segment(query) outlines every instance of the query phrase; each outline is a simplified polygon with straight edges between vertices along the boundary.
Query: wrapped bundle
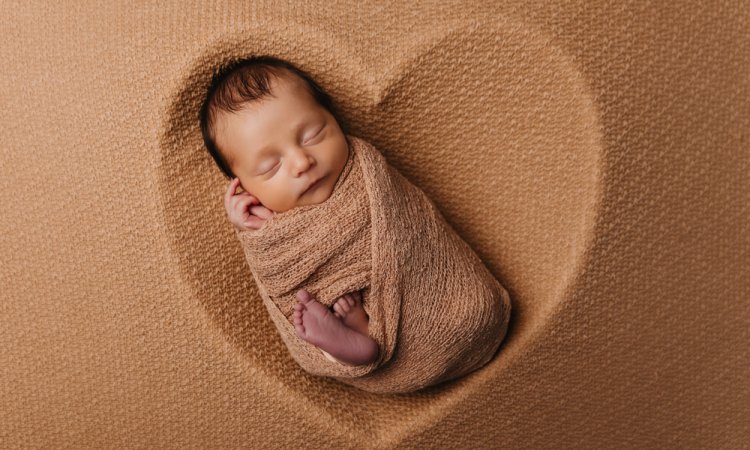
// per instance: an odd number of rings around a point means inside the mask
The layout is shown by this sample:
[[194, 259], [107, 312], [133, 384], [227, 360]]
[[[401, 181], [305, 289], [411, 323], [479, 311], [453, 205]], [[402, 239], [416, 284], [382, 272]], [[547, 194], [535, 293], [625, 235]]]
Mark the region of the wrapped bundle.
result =
[[[264, 303], [293, 359], [306, 371], [314, 375], [331, 377], [369, 392], [386, 393], [410, 392], [462, 376], [482, 367], [492, 358], [506, 334], [511, 310], [510, 296], [467, 243], [460, 238], [425, 193], [400, 174], [376, 148], [363, 139], [348, 134], [349, 156], [329, 198], [319, 204], [299, 206], [271, 216], [259, 230], [235, 230]], [[349, 292], [362, 290], [362, 305], [369, 317], [368, 334], [379, 346], [379, 356], [371, 363], [357, 366], [345, 365], [330, 359], [317, 347], [296, 336], [293, 320], [296, 292], [304, 288], [325, 306], [332, 306], [338, 298]]]

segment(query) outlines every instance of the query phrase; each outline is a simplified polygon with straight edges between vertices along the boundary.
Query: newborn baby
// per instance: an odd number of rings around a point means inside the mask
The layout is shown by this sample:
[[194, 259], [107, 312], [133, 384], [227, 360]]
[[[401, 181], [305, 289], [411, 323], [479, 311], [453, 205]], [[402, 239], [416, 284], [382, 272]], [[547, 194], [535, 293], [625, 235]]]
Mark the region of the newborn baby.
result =
[[225, 207], [236, 232], [261, 297], [292, 358], [309, 374], [332, 377], [369, 392], [388, 393], [410, 392], [465, 375], [489, 363], [506, 334], [511, 309], [510, 296], [468, 244], [458, 235], [427, 195], [392, 166], [378, 149], [362, 138], [347, 133], [328, 95], [306, 74], [288, 63], [273, 58], [261, 57], [215, 76], [201, 111], [201, 127], [206, 148], [231, 182], [225, 194]]
[[[215, 142], [230, 169], [236, 176], [230, 183], [225, 195], [225, 206], [230, 222], [240, 230], [260, 229], [266, 220], [277, 212], [283, 212], [299, 206], [323, 203], [328, 199], [348, 159], [350, 150], [346, 137], [332, 113], [316, 101], [306, 81], [290, 71], [279, 71], [277, 76], [268, 79], [268, 94], [256, 101], [243, 104], [241, 110], [234, 112], [219, 111], [214, 118]], [[299, 337], [316, 346], [330, 359], [343, 364], [356, 365], [369, 363], [378, 357], [378, 345], [368, 334], [368, 317], [362, 305], [360, 291], [351, 292], [339, 298], [331, 309], [317, 301], [308, 291], [301, 289], [297, 294], [294, 317], [295, 329]], [[244, 192], [236, 191], [241, 186]]]

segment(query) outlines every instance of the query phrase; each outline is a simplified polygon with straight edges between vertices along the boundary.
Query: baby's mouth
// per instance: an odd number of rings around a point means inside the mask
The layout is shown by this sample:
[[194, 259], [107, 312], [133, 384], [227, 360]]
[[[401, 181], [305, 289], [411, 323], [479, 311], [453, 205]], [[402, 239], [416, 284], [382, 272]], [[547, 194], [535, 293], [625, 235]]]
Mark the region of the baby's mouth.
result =
[[308, 188], [302, 193], [303, 195], [316, 189], [321, 185], [326, 176], [323, 176]]

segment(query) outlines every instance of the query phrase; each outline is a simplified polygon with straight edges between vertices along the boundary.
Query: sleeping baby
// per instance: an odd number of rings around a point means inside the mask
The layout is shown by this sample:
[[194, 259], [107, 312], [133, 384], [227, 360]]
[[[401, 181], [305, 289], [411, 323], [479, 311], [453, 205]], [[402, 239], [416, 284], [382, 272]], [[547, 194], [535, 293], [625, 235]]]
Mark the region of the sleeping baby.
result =
[[[264, 302], [294, 359], [310, 373], [334, 377], [371, 392], [407, 392], [464, 375], [488, 363], [505, 336], [511, 306], [507, 292], [450, 226], [424, 193], [398, 173], [370, 143], [346, 133], [330, 97], [304, 72], [285, 61], [265, 55], [237, 62], [215, 75], [201, 111], [201, 128], [207, 149], [230, 183], [223, 199], [228, 217], [235, 229]], [[327, 365], [314, 355], [311, 348], [328, 361]]]
[[[348, 159], [350, 145], [333, 115], [316, 101], [301, 78], [287, 74], [283, 77], [274, 77], [267, 80], [268, 96], [252, 103], [245, 104], [241, 110], [229, 113], [220, 111], [213, 123], [217, 132], [215, 141], [236, 177], [231, 182], [225, 196], [225, 205], [230, 222], [240, 230], [261, 228], [265, 220], [275, 214], [300, 206], [321, 203], [329, 197]], [[295, 305], [294, 324], [299, 337], [320, 348], [323, 354], [335, 361], [353, 365], [369, 363], [377, 357], [378, 345], [368, 335], [368, 318], [362, 306], [360, 291], [355, 291], [341, 296], [331, 308], [322, 305], [305, 288], [296, 292], [299, 302]], [[244, 192], [236, 193], [240, 184]]]

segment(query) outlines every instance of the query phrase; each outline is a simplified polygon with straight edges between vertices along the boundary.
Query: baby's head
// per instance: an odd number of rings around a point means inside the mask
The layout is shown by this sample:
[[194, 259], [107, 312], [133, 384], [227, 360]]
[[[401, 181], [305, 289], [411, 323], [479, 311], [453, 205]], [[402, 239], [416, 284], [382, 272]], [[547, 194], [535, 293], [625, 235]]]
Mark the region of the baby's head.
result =
[[270, 56], [259, 56], [235, 62], [215, 73], [200, 112], [200, 124], [205, 145], [219, 168], [228, 179], [238, 177], [244, 190], [252, 194], [267, 208], [276, 212], [283, 212], [298, 206], [317, 204], [329, 198], [349, 156], [348, 133], [331, 99], [310, 76], [290, 63]]

